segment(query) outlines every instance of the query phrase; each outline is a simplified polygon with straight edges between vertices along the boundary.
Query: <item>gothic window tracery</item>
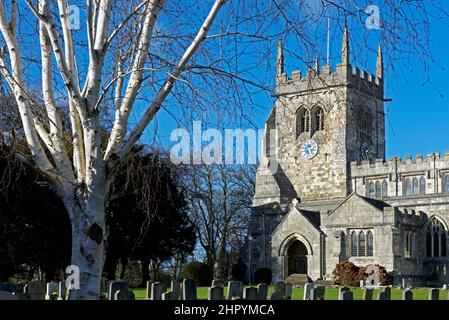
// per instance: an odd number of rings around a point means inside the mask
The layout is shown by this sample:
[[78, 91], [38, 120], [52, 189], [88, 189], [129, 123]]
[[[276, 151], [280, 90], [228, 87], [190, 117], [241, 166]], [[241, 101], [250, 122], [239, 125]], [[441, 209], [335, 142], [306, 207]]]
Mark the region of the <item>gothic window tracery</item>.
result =
[[447, 257], [447, 231], [442, 223], [436, 218], [432, 218], [429, 222], [426, 229], [426, 257], [431, 258]]

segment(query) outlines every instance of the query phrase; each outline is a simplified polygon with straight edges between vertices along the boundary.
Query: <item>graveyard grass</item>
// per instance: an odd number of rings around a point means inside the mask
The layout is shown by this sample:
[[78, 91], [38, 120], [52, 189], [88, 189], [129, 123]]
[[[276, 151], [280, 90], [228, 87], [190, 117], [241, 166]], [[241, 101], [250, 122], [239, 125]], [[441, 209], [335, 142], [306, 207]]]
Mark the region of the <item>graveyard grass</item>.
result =
[[[429, 290], [431, 288], [415, 288], [417, 289], [412, 289], [413, 293], [413, 300], [428, 300]], [[326, 287], [325, 300], [338, 300], [338, 288], [334, 287]], [[391, 300], [402, 300], [402, 294], [405, 289], [392, 288], [391, 295]], [[136, 288], [131, 290], [135, 293], [136, 300], [144, 300], [146, 295], [146, 289], [140, 288]], [[303, 296], [304, 288], [293, 288], [292, 300], [302, 300]], [[198, 287], [197, 290], [198, 299], [203, 300], [207, 300], [208, 287]], [[354, 300], [362, 300], [363, 294], [363, 288], [350, 288], [354, 295]], [[440, 300], [447, 300], [449, 291], [444, 290], [440, 290]], [[374, 289], [373, 299], [376, 299], [377, 295], [382, 289]], [[273, 286], [269, 286], [269, 294], [273, 292], [274, 288]], [[227, 287], [225, 287], [224, 292], [226, 296]]]

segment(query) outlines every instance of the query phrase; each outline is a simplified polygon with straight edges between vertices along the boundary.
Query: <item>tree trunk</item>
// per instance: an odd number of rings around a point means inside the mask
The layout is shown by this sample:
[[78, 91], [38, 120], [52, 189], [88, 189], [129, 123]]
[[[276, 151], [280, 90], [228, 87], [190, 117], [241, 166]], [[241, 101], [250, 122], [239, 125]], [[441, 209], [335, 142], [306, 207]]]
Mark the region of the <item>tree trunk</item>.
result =
[[150, 278], [149, 268], [150, 260], [144, 259], [142, 262], [141, 266], [142, 280], [141, 285], [142, 287], [146, 287], [146, 286], [147, 281], [150, 281], [151, 276]]
[[69, 299], [72, 300], [98, 300], [101, 293], [101, 283], [102, 275], [105, 259], [104, 239], [106, 239], [105, 228], [104, 197], [98, 195], [87, 201], [77, 200], [73, 201], [69, 204], [72, 226], [72, 249], [71, 260], [72, 266], [79, 268], [79, 287], [71, 289]]

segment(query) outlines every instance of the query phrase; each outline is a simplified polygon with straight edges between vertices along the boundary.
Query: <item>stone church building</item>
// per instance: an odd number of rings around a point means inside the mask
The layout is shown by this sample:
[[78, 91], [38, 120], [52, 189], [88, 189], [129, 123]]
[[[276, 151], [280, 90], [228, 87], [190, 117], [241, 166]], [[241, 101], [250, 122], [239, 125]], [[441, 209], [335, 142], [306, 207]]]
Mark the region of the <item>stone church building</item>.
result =
[[284, 71], [284, 56], [281, 42], [278, 49], [276, 92], [277, 99], [266, 123], [265, 151], [269, 160], [261, 163], [256, 174], [256, 186], [250, 225], [249, 248], [250, 272], [252, 281], [257, 268], [272, 269], [273, 281], [282, 280], [293, 274], [307, 274], [312, 280], [329, 279], [338, 262], [349, 261], [359, 266], [378, 264], [385, 267], [394, 277], [394, 283], [411, 282], [416, 285], [428, 283], [449, 283], [448, 237], [449, 211], [449, 154], [434, 153], [424, 156], [385, 159], [384, 67], [381, 46], [378, 52], [375, 76], [350, 65], [348, 34], [345, 28], [340, 62], [333, 73], [330, 66], [319, 68], [318, 59], [305, 75], [295, 70], [289, 78]]

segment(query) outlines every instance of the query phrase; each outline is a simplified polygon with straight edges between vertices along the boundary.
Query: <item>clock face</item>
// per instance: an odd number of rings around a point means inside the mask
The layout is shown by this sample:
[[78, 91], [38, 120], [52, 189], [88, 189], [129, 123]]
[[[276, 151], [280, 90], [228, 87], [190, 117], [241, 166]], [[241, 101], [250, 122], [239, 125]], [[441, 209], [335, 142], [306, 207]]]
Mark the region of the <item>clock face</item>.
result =
[[313, 140], [308, 140], [302, 145], [301, 150], [302, 156], [307, 159], [311, 159], [316, 156], [316, 155], [318, 152], [318, 147], [317, 143]]

